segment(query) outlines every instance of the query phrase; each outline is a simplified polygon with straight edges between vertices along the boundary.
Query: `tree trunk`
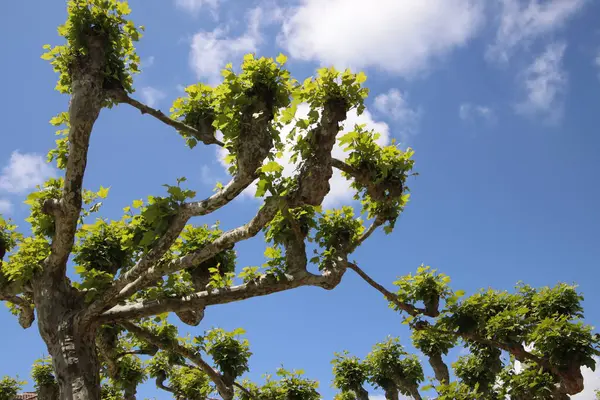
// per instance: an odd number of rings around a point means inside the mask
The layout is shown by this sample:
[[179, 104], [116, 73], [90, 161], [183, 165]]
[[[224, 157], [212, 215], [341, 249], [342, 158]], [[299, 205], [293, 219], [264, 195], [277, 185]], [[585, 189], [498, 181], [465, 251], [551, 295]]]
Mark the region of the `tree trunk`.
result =
[[434, 372], [436, 379], [442, 384], [449, 384], [450, 380], [449, 379], [449, 371], [447, 366], [444, 362], [440, 354], [433, 354], [429, 356], [429, 362]]
[[96, 352], [94, 332], [78, 332], [72, 321], [65, 321], [58, 326], [57, 342], [52, 342], [47, 346], [53, 360], [54, 368], [59, 387], [61, 400], [100, 400], [100, 377], [99, 364]]
[[363, 388], [364, 387], [359, 387], [354, 391], [358, 400], [369, 400], [369, 395], [368, 391]]
[[37, 400], [59, 400], [59, 389], [57, 385], [55, 384], [48, 384], [39, 387], [36, 392], [37, 394]]
[[391, 387], [384, 388], [385, 392], [385, 396], [386, 400], [399, 400], [399, 395], [398, 390], [395, 386]]
[[45, 342], [53, 362], [53, 366], [59, 388], [61, 400], [100, 400], [100, 368], [96, 348], [96, 328], [78, 317], [85, 306], [83, 296], [68, 286], [67, 281], [56, 285], [48, 284], [51, 279], [46, 279], [34, 286], [34, 299], [38, 316], [38, 326], [41, 336]]

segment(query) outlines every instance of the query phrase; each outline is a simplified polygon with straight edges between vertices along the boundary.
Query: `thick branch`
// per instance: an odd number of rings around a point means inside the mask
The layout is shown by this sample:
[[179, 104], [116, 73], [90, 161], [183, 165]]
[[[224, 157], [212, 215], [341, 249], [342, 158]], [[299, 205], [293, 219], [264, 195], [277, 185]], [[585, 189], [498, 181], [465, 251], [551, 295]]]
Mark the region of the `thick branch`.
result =
[[[191, 217], [209, 214], [229, 203], [247, 187], [252, 183], [255, 177], [239, 174], [234, 177], [223, 189], [204, 200], [185, 204], [178, 212], [171, 222], [165, 233], [151, 250], [143, 256], [135, 266], [118, 278], [108, 290], [96, 301], [90, 305], [86, 312], [86, 316], [94, 316], [109, 308], [136, 291], [153, 282], [151, 279], [140, 279], [150, 268], [160, 260], [173, 244]], [[137, 284], [131, 286], [129, 290], [122, 291], [129, 284], [133, 284], [137, 280]], [[154, 278], [159, 279], [160, 275]]]
[[141, 300], [123, 305], [118, 305], [107, 311], [100, 317], [102, 321], [118, 321], [155, 315], [163, 313], [202, 308], [210, 305], [225, 304], [256, 297], [264, 296], [304, 286], [315, 286], [329, 290], [334, 288], [340, 282], [345, 269], [340, 265], [334, 272], [317, 275], [306, 272], [295, 277], [286, 275], [277, 279], [271, 276], [262, 277], [259, 281], [246, 283], [241, 285], [228, 288], [207, 290], [179, 298], [168, 298], [159, 300], [145, 301]]
[[104, 76], [105, 51], [104, 38], [99, 36], [87, 38], [89, 53], [85, 60], [80, 61], [83, 65], [79, 65], [74, 68], [72, 75], [72, 94], [69, 109], [69, 119], [70, 125], [68, 137], [69, 146], [65, 174], [63, 192], [60, 201], [60, 213], [58, 209], [58, 204], [48, 205], [49, 210], [53, 211], [55, 218], [55, 233], [51, 246], [51, 254], [46, 260], [44, 272], [48, 275], [57, 275], [50, 280], [64, 279], [67, 261], [72, 249], [82, 204], [82, 188], [84, 175], [87, 163], [88, 149], [93, 127], [101, 111], [105, 98], [105, 94], [102, 87]]
[[455, 336], [463, 339], [464, 340], [475, 342], [503, 350], [513, 355], [519, 362], [531, 361], [558, 376], [562, 375], [559, 370], [555, 367], [546, 359], [535, 355], [525, 350], [523, 346], [519, 344], [510, 344], [486, 338], [473, 333], [463, 332], [464, 333], [443, 330], [436, 328], [428, 323], [423, 321], [417, 325], [416, 330], [427, 329], [437, 333]]
[[34, 310], [30, 302], [17, 295], [12, 295], [4, 294], [0, 292], [0, 301], [6, 301], [12, 303], [19, 308], [19, 323], [22, 328], [26, 329], [30, 327], [35, 319]]
[[165, 391], [169, 392], [173, 394], [177, 394], [176, 391], [168, 386], [167, 386], [163, 383], [166, 381], [166, 377], [167, 376], [164, 375], [156, 377], [155, 382], [156, 386], [161, 389]]
[[111, 92], [112, 97], [120, 103], [128, 104], [139, 110], [143, 114], [148, 114], [154, 117], [164, 123], [182, 132], [192, 136], [199, 141], [203, 142], [205, 144], [216, 144], [222, 147], [225, 145], [222, 142], [215, 138], [214, 132], [201, 132], [194, 128], [182, 122], [172, 119], [159, 110], [150, 107], [132, 98], [124, 91]]
[[348, 268], [354, 271], [370, 285], [378, 291], [383, 294], [385, 298], [396, 305], [400, 309], [406, 312], [412, 316], [417, 316], [422, 314], [427, 315], [425, 310], [421, 308], [418, 308], [410, 304], [404, 303], [398, 300], [398, 296], [391, 292], [386, 289], [381, 285], [374, 280], [360, 268], [356, 264], [352, 263], [348, 263]]
[[126, 282], [130, 281], [132, 276], [136, 278], [122, 288], [118, 294], [118, 299], [124, 299], [130, 296], [148, 284], [153, 282], [165, 275], [195, 266], [213, 257], [236, 243], [250, 238], [256, 235], [274, 216], [277, 210], [275, 202], [271, 202], [264, 205], [253, 219], [246, 224], [237, 228], [227, 231], [220, 236], [213, 242], [200, 250], [186, 255], [170, 263], [165, 267], [161, 267], [154, 265], [145, 270], [139, 267], [136, 271], [130, 270], [116, 283], [119, 285], [119, 281]]
[[206, 373], [216, 386], [221, 396], [225, 398], [232, 398], [232, 394], [233, 390], [225, 384], [222, 375], [214, 369], [207, 363], [202, 358], [197, 352], [182, 345], [176, 341], [174, 341], [167, 343], [156, 336], [149, 330], [130, 322], [120, 322], [121, 325], [130, 332], [153, 345], [154, 345], [163, 350], [177, 353], [183, 356], [195, 364], [205, 373]]

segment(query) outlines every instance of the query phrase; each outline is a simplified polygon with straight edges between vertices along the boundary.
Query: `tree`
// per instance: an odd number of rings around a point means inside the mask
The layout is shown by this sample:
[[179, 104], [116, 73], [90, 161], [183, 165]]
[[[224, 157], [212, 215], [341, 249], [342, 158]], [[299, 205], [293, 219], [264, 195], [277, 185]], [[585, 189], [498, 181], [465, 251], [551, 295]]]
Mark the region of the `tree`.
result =
[[[487, 291], [463, 300], [447, 286], [449, 278], [425, 267], [397, 282], [398, 293], [388, 292], [348, 258], [379, 227], [391, 233], [409, 198], [406, 182], [413, 169], [412, 151], [376, 144], [378, 134], [359, 126], [340, 137], [340, 127], [351, 108], [362, 114], [367, 93], [364, 74], [326, 68], [300, 83], [283, 67], [287, 59], [245, 57], [238, 73], [230, 63], [223, 71], [223, 82], [214, 88], [200, 83], [186, 87], [186, 96], [175, 100], [169, 116], [133, 98], [133, 78], [139, 63], [134, 47], [142, 29], [126, 19], [130, 11], [126, 2], [115, 0], [68, 0], [66, 23], [58, 28], [66, 43], [53, 47], [46, 44], [44, 56], [59, 74], [56, 90], [70, 96], [69, 110], [51, 119], [51, 125], [64, 126], [47, 158], [65, 172], [29, 195], [31, 235], [20, 234], [13, 222], [0, 218], [0, 299], [6, 302], [25, 329], [36, 320], [52, 362], [37, 362], [33, 373], [38, 393], [70, 400], [135, 399], [137, 386], [148, 378], [178, 399], [205, 399], [218, 395], [223, 399], [319, 399], [317, 382], [303, 377], [303, 372], [280, 369], [260, 385], [239, 379], [249, 368], [250, 349], [241, 329], [231, 332], [215, 329], [198, 336], [182, 338], [168, 318], [171, 312], [190, 327], [199, 325], [207, 307], [309, 286], [334, 289], [349, 269], [380, 291], [396, 310], [406, 314], [417, 347], [428, 356], [436, 376], [439, 398], [471, 398], [475, 392], [491, 397], [504, 388], [516, 397], [532, 391], [531, 383], [562, 397], [582, 391], [581, 365], [593, 367], [598, 341], [581, 321], [580, 295], [567, 285], [537, 290], [524, 286], [515, 294]], [[177, 130], [191, 150], [200, 143], [226, 148], [232, 179], [225, 185], [217, 185], [213, 195], [197, 201], [195, 192], [182, 186], [186, 178], [166, 187], [166, 193], [131, 202], [120, 220], [94, 219], [109, 189], [89, 190], [83, 186], [91, 134], [102, 110], [128, 104]], [[391, 339], [377, 345], [364, 361], [341, 354], [335, 361], [336, 382], [344, 398], [366, 398], [365, 382], [381, 387], [392, 400], [400, 393], [419, 399], [424, 370], [416, 357], [407, 355], [397, 340]], [[225, 207], [254, 181], [263, 204], [253, 218], [233, 230], [223, 231], [217, 225], [192, 225], [191, 220]], [[334, 210], [321, 209], [334, 168], [343, 172], [362, 204], [361, 219], [350, 206]], [[265, 269], [251, 266], [238, 270], [234, 245], [262, 233], [267, 243]], [[461, 339], [473, 354], [456, 362], [457, 381], [452, 382], [442, 357]], [[526, 365], [521, 375], [501, 368], [500, 357], [505, 352]], [[286, 148], [297, 167], [294, 177], [285, 176], [278, 160]], [[336, 140], [349, 152], [344, 161], [331, 156]], [[296, 118], [296, 108], [303, 102], [311, 108], [307, 118]], [[66, 274], [71, 267], [80, 277], [72, 282]], [[294, 126], [287, 137], [280, 137], [283, 126]], [[307, 258], [307, 247], [316, 250], [314, 258]], [[318, 273], [309, 272], [309, 263], [318, 267]], [[495, 378], [502, 380], [501, 390], [494, 386]]]

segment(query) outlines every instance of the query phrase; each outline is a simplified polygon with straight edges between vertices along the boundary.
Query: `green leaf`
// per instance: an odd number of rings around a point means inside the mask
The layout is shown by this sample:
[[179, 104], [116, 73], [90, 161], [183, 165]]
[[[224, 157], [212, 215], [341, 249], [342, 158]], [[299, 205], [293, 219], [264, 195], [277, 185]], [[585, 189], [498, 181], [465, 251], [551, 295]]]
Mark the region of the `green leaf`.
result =
[[102, 186], [101, 186], [99, 191], [97, 193], [98, 197], [105, 199], [108, 195], [110, 188], [106, 188]]
[[455, 294], [457, 297], [461, 297], [465, 295], [465, 291], [463, 290], [457, 290], [455, 293]]
[[287, 61], [287, 56], [283, 55], [285, 54], [280, 53], [276, 59], [277, 63], [279, 63], [282, 67]]
[[133, 203], [133, 207], [136, 208], [140, 208], [142, 207], [144, 203], [143, 200], [134, 200]]
[[361, 71], [356, 76], [356, 82], [360, 84], [364, 83], [367, 79], [367, 77], [365, 73]]
[[261, 167], [261, 171], [264, 173], [268, 173], [275, 172], [275, 173], [283, 171], [283, 166], [282, 166], [278, 163], [275, 161], [271, 161]]

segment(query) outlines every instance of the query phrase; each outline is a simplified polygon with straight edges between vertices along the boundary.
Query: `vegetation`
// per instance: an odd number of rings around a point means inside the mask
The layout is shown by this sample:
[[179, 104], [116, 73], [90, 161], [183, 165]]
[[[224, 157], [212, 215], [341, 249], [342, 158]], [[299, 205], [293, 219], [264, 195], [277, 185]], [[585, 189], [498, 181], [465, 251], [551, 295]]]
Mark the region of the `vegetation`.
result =
[[[299, 371], [280, 369], [258, 384], [244, 380], [252, 353], [241, 329], [228, 332], [217, 328], [196, 336], [180, 334], [168, 317], [172, 313], [188, 326], [199, 326], [207, 307], [309, 286], [333, 290], [349, 270], [359, 275], [368, 285], [380, 292], [410, 330], [414, 346], [426, 356], [435, 376], [427, 377], [418, 357], [408, 354], [396, 338], [383, 338], [364, 359], [345, 353], [334, 355], [333, 368], [339, 399], [368, 399], [368, 385], [383, 390], [387, 399], [398, 399], [399, 393], [419, 400], [428, 386], [441, 399], [562, 399], [583, 391], [582, 367], [594, 368], [599, 339], [583, 321], [582, 298], [574, 286], [563, 284], [538, 289], [521, 284], [512, 292], [487, 289], [468, 297], [449, 286], [449, 277], [425, 266], [393, 283], [398, 288], [392, 292], [376, 282], [349, 257], [380, 227], [391, 234], [409, 199], [407, 179], [413, 172], [413, 150], [376, 144], [378, 134], [356, 125], [350, 133], [338, 135], [350, 109], [362, 114], [368, 93], [365, 74], [325, 68], [303, 81], [295, 80], [285, 68], [286, 57], [260, 58], [247, 54], [238, 72], [230, 63], [223, 71], [223, 82], [214, 87], [200, 83], [187, 86], [184, 97], [174, 100], [170, 117], [134, 99], [133, 78], [140, 68], [134, 45], [143, 29], [127, 19], [130, 10], [126, 2], [115, 0], [68, 0], [66, 23], [58, 28], [65, 44], [45, 47], [44, 56], [60, 76], [55, 90], [70, 96], [70, 108], [49, 121], [59, 127], [56, 147], [48, 152], [48, 160], [65, 172], [29, 195], [31, 235], [21, 234], [13, 222], [0, 218], [0, 299], [6, 302], [24, 329], [36, 321], [51, 358], [36, 362], [32, 374], [40, 398], [76, 400], [135, 399], [138, 385], [149, 379], [178, 399], [257, 399], [266, 400], [319, 399], [318, 384]], [[185, 177], [165, 187], [165, 192], [125, 206], [121, 219], [111, 220], [98, 216], [109, 189], [86, 190], [83, 186], [90, 137], [101, 112], [116, 106], [131, 106], [174, 128], [192, 150], [199, 144], [226, 148], [231, 180], [204, 199], [185, 187]], [[226, 232], [215, 225], [194, 225], [193, 217], [206, 216], [227, 205], [255, 181], [263, 203], [255, 217]], [[348, 206], [331, 210], [322, 209], [334, 168], [342, 171], [363, 206], [359, 212]], [[267, 243], [264, 267], [237, 267], [235, 245], [262, 232]], [[0, 383], [0, 399], [13, 399], [21, 383], [6, 377]], [[298, 167], [293, 177], [284, 176], [280, 159], [287, 148]], [[469, 350], [449, 368], [444, 357], [457, 345]], [[344, 161], [331, 157], [336, 140], [349, 152]], [[311, 108], [306, 119], [296, 117], [296, 108], [303, 102]], [[71, 267], [80, 277], [72, 283], [66, 270]], [[280, 135], [283, 126], [294, 126], [285, 138]], [[307, 244], [316, 249], [314, 258], [307, 257]]]

